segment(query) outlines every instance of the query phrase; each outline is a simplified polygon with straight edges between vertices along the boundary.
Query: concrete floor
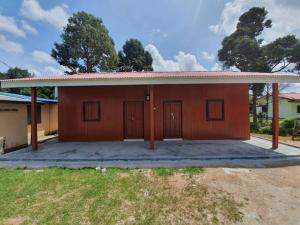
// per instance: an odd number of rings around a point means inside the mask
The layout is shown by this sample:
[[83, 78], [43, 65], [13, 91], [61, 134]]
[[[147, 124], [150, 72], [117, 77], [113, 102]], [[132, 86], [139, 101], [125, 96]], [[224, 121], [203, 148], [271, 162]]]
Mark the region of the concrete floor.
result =
[[66, 142], [60, 143], [55, 140], [40, 144], [38, 151], [33, 152], [30, 147], [0, 156], [0, 167], [23, 167], [36, 168], [52, 166], [79, 167], [94, 167], [98, 166], [105, 167], [171, 167], [194, 166], [205, 166], [252, 167], [275, 166], [281, 165], [300, 164], [300, 149], [298, 148], [285, 145], [280, 145], [278, 149], [274, 151], [271, 148], [271, 142], [269, 141], [257, 138], [251, 138], [251, 140], [245, 141], [234, 140], [190, 141], [160, 141], [156, 142], [156, 149], [152, 151], [148, 149], [148, 142], [131, 141], [125, 142]]

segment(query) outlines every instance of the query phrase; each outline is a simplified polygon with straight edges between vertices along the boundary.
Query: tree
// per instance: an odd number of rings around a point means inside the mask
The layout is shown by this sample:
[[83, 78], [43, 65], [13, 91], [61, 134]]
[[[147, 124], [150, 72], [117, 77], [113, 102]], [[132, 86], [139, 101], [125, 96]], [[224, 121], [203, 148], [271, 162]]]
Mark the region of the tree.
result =
[[[55, 97], [55, 88], [53, 87], [38, 87], [37, 90], [37, 97], [42, 98], [50, 99], [54, 99]], [[20, 94], [24, 95], [31, 96], [31, 88], [21, 88], [20, 90]]]
[[[237, 67], [239, 70], [247, 72], [278, 72], [286, 69], [292, 65], [299, 65], [300, 59], [299, 53], [300, 46], [300, 42], [295, 36], [291, 35], [276, 39], [276, 40], [266, 45], [262, 45], [263, 39], [259, 38], [262, 32], [266, 28], [271, 28], [272, 24], [271, 20], [266, 18], [268, 12], [264, 8], [254, 7], [240, 16], [236, 29], [232, 34], [224, 38], [222, 42], [222, 47], [218, 52], [218, 57], [225, 68], [229, 68], [233, 66]], [[250, 88], [253, 94], [252, 102], [253, 116], [253, 122], [254, 128], [257, 128], [257, 114], [256, 112], [257, 98], [264, 90], [265, 84], [251, 84]]]
[[152, 58], [149, 52], [145, 50], [141, 42], [136, 39], [131, 39], [127, 40], [123, 47], [123, 50], [118, 52], [119, 61], [118, 71], [153, 71], [152, 64]]
[[[34, 76], [27, 70], [16, 67], [14, 68], [9, 68], [6, 73], [3, 73], [3, 79], [10, 79], [25, 78]], [[21, 88], [11, 88], [3, 90], [10, 93], [21, 94]]]
[[0, 80], [5, 79], [5, 74], [0, 72]]
[[61, 65], [66, 66], [71, 72], [67, 71], [65, 72], [72, 74], [80, 72], [85, 72], [108, 71], [115, 69], [118, 60], [113, 41], [108, 32], [101, 19], [82, 11], [74, 14], [68, 19], [68, 23], [64, 29], [64, 32], [61, 34], [62, 44], [54, 43], [54, 47], [51, 54], [54, 59]]
[[[16, 67], [14, 68], [9, 68], [7, 72], [3, 73], [0, 73], [0, 79], [11, 79], [24, 78], [33, 77], [34, 75], [35, 74], [31, 74], [28, 70]], [[53, 99], [54, 97], [54, 87], [39, 87], [41, 88], [37, 88], [37, 96], [43, 98]], [[30, 96], [31, 94], [31, 89], [29, 88], [10, 88], [6, 89], [3, 89], [4, 92], [7, 92], [17, 94], [25, 95]]]

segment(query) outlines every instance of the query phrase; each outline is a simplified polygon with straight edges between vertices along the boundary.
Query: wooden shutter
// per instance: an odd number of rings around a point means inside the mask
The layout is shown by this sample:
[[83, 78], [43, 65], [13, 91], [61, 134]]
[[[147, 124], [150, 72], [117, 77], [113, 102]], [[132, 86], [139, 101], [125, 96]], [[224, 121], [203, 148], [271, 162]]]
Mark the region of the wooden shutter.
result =
[[224, 100], [207, 100], [206, 105], [206, 110], [207, 120], [210, 121], [218, 120], [220, 121], [224, 120]]
[[83, 117], [84, 121], [100, 121], [100, 103], [95, 101], [96, 102], [84, 102], [83, 105]]

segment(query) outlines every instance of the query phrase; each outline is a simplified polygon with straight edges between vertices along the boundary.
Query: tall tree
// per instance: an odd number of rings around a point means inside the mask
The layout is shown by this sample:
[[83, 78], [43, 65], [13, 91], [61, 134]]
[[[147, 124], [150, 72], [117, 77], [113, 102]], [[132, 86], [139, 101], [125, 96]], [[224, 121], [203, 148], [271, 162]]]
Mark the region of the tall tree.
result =
[[[218, 53], [218, 59], [222, 62], [224, 67], [227, 68], [234, 66], [238, 68], [239, 70], [249, 72], [278, 72], [286, 69], [290, 66], [299, 64], [300, 60], [299, 53], [299, 41], [295, 36], [291, 35], [276, 39], [276, 40], [266, 45], [262, 45], [263, 41], [260, 37], [262, 31], [266, 28], [271, 28], [272, 24], [271, 20], [266, 18], [268, 13], [264, 8], [254, 7], [240, 16], [236, 29], [232, 34], [224, 38], [222, 42], [222, 47]], [[252, 102], [253, 116], [253, 124], [255, 129], [257, 126], [257, 112], [256, 114], [257, 97], [262, 94], [265, 84], [251, 84], [250, 88], [253, 94]]]
[[52, 57], [60, 64], [67, 67], [71, 72], [67, 71], [65, 72], [72, 74], [80, 72], [86, 72], [107, 71], [115, 69], [118, 58], [114, 47], [114, 43], [101, 19], [82, 11], [74, 14], [68, 19], [68, 23], [64, 29], [64, 32], [61, 34], [62, 44], [54, 43], [54, 47], [52, 50]]
[[152, 64], [152, 58], [149, 52], [145, 50], [142, 44], [139, 40], [135, 39], [130, 39], [125, 42], [125, 43], [123, 47], [123, 50], [118, 52], [119, 59], [119, 63], [118, 70], [121, 71], [153, 71]]

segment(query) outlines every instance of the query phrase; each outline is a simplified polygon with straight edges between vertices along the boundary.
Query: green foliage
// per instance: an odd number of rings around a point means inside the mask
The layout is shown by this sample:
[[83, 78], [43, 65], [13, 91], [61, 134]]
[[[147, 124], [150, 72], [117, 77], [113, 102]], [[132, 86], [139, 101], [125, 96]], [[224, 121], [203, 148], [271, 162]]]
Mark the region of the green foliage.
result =
[[135, 170], [107, 169], [104, 173], [93, 169], [71, 169], [51, 168], [42, 170], [0, 169], [0, 224], [10, 224], [15, 222], [25, 224], [41, 224], [45, 225], [68, 224], [120, 224], [120, 220], [126, 224], [145, 224], [149, 225], [170, 224], [190, 224], [210, 224], [234, 224], [242, 222], [243, 216], [241, 212], [244, 206], [244, 201], [237, 202], [233, 195], [222, 189], [213, 188], [201, 179], [183, 176], [171, 177], [173, 178], [156, 176], [151, 170]]
[[279, 136], [283, 136], [284, 137], [289, 135], [289, 130], [288, 130], [284, 128], [280, 127], [279, 130]]
[[115, 69], [118, 60], [113, 41], [108, 32], [101, 19], [82, 11], [74, 14], [68, 19], [68, 23], [64, 29], [64, 32], [61, 34], [62, 44], [55, 43], [51, 56], [60, 64], [67, 67], [70, 71], [69, 73], [73, 74], [79, 72], [85, 72], [108, 71]]
[[5, 78], [5, 74], [0, 72], [0, 80], [6, 79]]
[[258, 123], [252, 123], [254, 122], [250, 123], [250, 131], [255, 133], [259, 131], [260, 127], [260, 124]]
[[282, 136], [292, 135], [293, 133], [294, 123], [294, 119], [292, 118], [288, 118], [284, 119], [284, 120], [280, 122], [279, 127], [279, 135]]
[[156, 175], [159, 176], [163, 176], [161, 177], [168, 176], [172, 176], [177, 173], [180, 173], [190, 175], [190, 176], [198, 174], [203, 173], [205, 172], [204, 168], [200, 167], [187, 167], [182, 169], [170, 168], [159, 168], [153, 169]]
[[[274, 72], [281, 71], [286, 68], [292, 63], [299, 63], [300, 61], [300, 44], [299, 39], [298, 39], [293, 35], [287, 35], [287, 36], [280, 38], [279, 38], [272, 42], [266, 45], [261, 47], [262, 51], [263, 58], [267, 68], [271, 71]], [[280, 68], [274, 68], [279, 65], [282, 65], [278, 67]]]
[[264, 126], [259, 128], [258, 133], [263, 134], [270, 134], [271, 136], [272, 132], [272, 126], [270, 125], [266, 126]]
[[268, 28], [271, 27], [272, 21], [266, 19], [267, 11], [263, 8], [253, 7], [248, 11], [241, 15], [235, 31], [230, 35], [224, 38], [222, 45], [222, 49], [219, 50], [218, 55], [220, 61], [223, 62], [224, 66], [228, 68], [229, 67], [234, 66], [243, 71], [259, 71], [266, 68], [262, 65], [260, 61], [261, 53], [261, 49], [260, 45], [262, 41], [261, 39], [257, 39], [257, 36], [260, 35], [264, 28]]
[[141, 42], [136, 39], [131, 39], [127, 40], [123, 47], [123, 50], [118, 52], [119, 62], [119, 66], [118, 70], [121, 71], [153, 71], [152, 64], [152, 58], [149, 52], [145, 50]]
[[242, 36], [247, 36], [251, 38], [253, 38], [261, 34], [264, 29], [265, 28], [269, 28], [272, 26], [272, 22], [270, 19], [266, 20], [267, 12], [264, 8], [254, 7], [240, 16], [239, 21], [237, 25], [237, 32]]
[[[13, 68], [9, 68], [7, 72], [3, 73], [0, 74], [0, 79], [13, 79], [22, 78], [33, 77], [34, 75], [29, 72], [29, 71], [25, 69], [21, 69], [17, 67]], [[54, 98], [54, 87], [42, 87], [37, 89], [37, 96], [41, 98], [45, 98], [52, 99]], [[29, 88], [10, 88], [8, 89], [2, 89], [1, 91], [17, 94], [25, 95], [30, 96], [31, 94], [31, 89]]]
[[[266, 45], [262, 45], [263, 40], [258, 38], [265, 28], [271, 28], [272, 24], [271, 20], [266, 18], [268, 13], [264, 8], [254, 7], [240, 16], [236, 29], [233, 33], [226, 37], [222, 42], [222, 47], [218, 52], [218, 57], [225, 68], [229, 68], [233, 66], [245, 72], [276, 72], [281, 71], [292, 65], [296, 65], [294, 69], [300, 69], [300, 41], [293, 35], [288, 35], [284, 37], [276, 39], [276, 40]], [[257, 120], [256, 103], [258, 96], [261, 96], [265, 86], [265, 84], [251, 84], [250, 87], [253, 93], [252, 103], [253, 119], [253, 129], [258, 130]]]
[[[32, 75], [28, 70], [15, 67], [16, 68], [11, 68], [7, 70], [8, 71], [2, 74], [2, 79], [13, 79], [22, 78], [33, 77], [33, 73]], [[2, 91], [16, 94], [21, 94], [22, 88], [11, 88], [7, 89], [3, 89]]]
[[[37, 90], [37, 95], [39, 98], [54, 99], [55, 97], [55, 88], [53, 87], [38, 87]], [[20, 94], [30, 96], [31, 94], [31, 88], [21, 88], [20, 90]]]
[[175, 174], [176, 173], [176, 169], [174, 168], [156, 168], [155, 170], [154, 168], [154, 173], [155, 171], [156, 175], [161, 176], [171, 176]]
[[205, 172], [205, 169], [201, 167], [185, 167], [187, 168], [183, 168], [183, 169], [179, 171], [185, 174], [187, 174], [191, 176], [194, 175], [200, 174]]

